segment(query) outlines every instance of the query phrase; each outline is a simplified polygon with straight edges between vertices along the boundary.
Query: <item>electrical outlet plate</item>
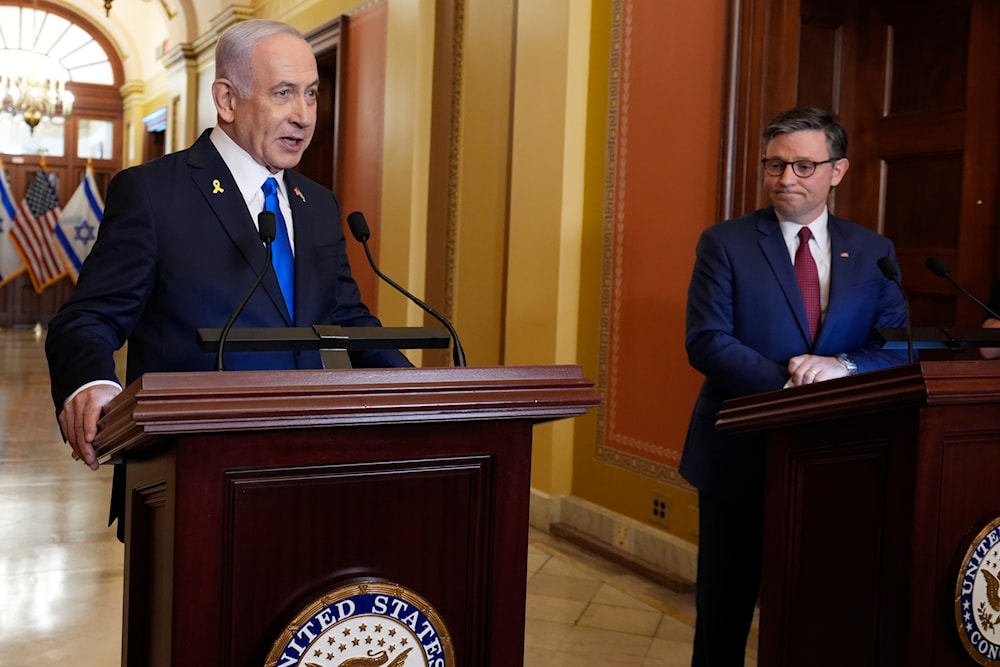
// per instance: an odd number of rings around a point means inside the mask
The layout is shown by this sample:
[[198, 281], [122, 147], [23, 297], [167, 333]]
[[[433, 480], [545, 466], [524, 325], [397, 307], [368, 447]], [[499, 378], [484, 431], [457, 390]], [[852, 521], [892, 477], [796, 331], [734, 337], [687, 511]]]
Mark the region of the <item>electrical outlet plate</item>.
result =
[[653, 524], [663, 528], [669, 528], [670, 524], [670, 516], [671, 508], [670, 499], [663, 495], [655, 492], [651, 492], [650, 516], [650, 520]]
[[629, 526], [623, 523], [616, 523], [614, 527], [614, 546], [620, 549], [627, 550], [630, 548], [631, 531]]

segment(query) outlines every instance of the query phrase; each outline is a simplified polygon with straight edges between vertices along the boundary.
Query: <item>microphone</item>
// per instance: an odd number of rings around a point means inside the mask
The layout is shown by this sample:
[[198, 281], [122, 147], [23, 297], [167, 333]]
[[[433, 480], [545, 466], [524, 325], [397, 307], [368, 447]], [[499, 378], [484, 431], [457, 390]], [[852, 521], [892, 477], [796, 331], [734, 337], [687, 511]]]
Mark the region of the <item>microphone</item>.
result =
[[906, 309], [906, 327], [907, 345], [908, 363], [913, 363], [913, 341], [910, 312], [908, 297], [900, 282], [899, 274], [893, 261], [889, 256], [881, 257], [876, 263], [885, 277], [896, 284], [903, 296]]
[[986, 312], [989, 316], [1000, 321], [1000, 316], [988, 306], [960, 285], [952, 278], [946, 265], [934, 256], [930, 256], [925, 261], [925, 266], [937, 276], [947, 279], [956, 288], [970, 299]]
[[265, 246], [266, 256], [266, 262], [252, 286], [230, 317], [226, 323], [220, 334], [216, 359], [216, 370], [220, 371], [224, 370], [223, 356], [224, 344], [236, 320], [245, 307], [252, 295], [257, 289], [272, 266], [272, 243], [276, 236], [276, 217], [272, 211], [262, 210], [258, 216], [258, 223], [259, 237]]
[[460, 342], [456, 331], [448, 320], [423, 301], [412, 294], [396, 283], [380, 271], [373, 259], [367, 242], [370, 237], [370, 230], [364, 215], [359, 211], [354, 211], [347, 216], [348, 225], [354, 238], [363, 245], [367, 259], [373, 270], [378, 276], [439, 321], [448, 331], [453, 341], [453, 362], [455, 367], [465, 367], [466, 363], [464, 351]]

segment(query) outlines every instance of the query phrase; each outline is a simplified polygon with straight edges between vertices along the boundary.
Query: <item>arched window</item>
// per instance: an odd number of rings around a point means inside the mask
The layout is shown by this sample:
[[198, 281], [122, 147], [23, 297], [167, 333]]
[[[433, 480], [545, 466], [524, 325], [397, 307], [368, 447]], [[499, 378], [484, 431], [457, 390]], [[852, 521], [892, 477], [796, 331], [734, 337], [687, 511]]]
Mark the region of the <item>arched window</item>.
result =
[[[62, 110], [76, 102], [68, 88], [77, 83], [110, 86], [115, 85], [115, 72], [105, 48], [87, 30], [58, 14], [30, 7], [0, 6], [0, 153], [63, 156], [67, 149]], [[110, 158], [109, 138], [86, 138], [87, 124], [81, 129], [81, 139], [92, 146], [83, 148], [84, 152], [93, 151], [100, 153], [81, 157]], [[39, 113], [41, 118], [28, 118], [24, 108], [32, 93], [48, 95], [49, 103]], [[96, 126], [99, 134], [112, 131], [107, 125]]]

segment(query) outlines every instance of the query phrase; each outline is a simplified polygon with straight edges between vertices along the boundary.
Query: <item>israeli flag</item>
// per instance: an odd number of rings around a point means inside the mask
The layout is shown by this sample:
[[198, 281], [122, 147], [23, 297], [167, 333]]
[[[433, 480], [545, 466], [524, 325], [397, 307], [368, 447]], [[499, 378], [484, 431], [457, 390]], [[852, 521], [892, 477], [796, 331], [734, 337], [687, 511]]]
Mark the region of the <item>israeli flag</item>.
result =
[[26, 267], [23, 260], [17, 251], [10, 237], [10, 230], [14, 224], [17, 213], [10, 191], [2, 161], [0, 161], [0, 287], [25, 271]]
[[68, 275], [75, 284], [83, 262], [89, 253], [96, 239], [99, 226], [102, 220], [104, 206], [94, 179], [92, 168], [88, 166], [83, 180], [63, 209], [54, 230], [59, 250]]

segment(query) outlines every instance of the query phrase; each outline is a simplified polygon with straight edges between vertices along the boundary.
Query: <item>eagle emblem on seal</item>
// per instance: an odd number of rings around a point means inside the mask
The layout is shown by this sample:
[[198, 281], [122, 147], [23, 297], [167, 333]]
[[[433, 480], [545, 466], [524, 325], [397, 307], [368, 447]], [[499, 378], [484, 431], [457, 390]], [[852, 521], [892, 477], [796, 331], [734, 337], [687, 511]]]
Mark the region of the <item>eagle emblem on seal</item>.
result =
[[[981, 602], [977, 611], [979, 621], [985, 630], [996, 632], [997, 625], [1000, 624], [1000, 579], [985, 569], [980, 570], [983, 576], [986, 586], [986, 602]], [[989, 606], [997, 615], [992, 615], [986, 605], [987, 601]]]
[[[390, 662], [388, 654], [384, 650], [378, 652], [368, 651], [368, 657], [358, 657], [350, 658], [340, 663], [337, 667], [383, 667], [404, 667], [405, 661], [412, 648], [408, 648]], [[325, 667], [316, 663], [307, 662], [305, 667]]]

